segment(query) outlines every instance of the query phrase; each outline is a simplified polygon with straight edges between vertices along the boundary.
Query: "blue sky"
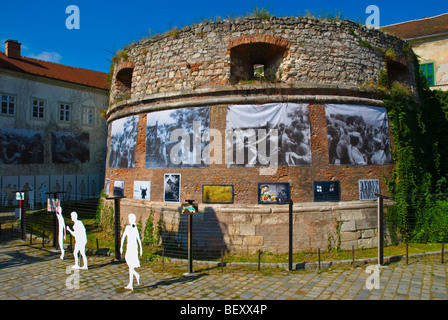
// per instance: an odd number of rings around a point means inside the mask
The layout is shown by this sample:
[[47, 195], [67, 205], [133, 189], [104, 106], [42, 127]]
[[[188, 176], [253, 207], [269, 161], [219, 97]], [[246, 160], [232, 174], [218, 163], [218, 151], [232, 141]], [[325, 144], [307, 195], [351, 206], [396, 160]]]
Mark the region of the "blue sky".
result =
[[[269, 1], [219, 0], [159, 1], [129, 0], [125, 1], [85, 0], [64, 0], [14, 1], [0, 0], [0, 51], [4, 51], [4, 40], [13, 39], [22, 43], [22, 55], [78, 67], [100, 71], [108, 73], [113, 53], [134, 41], [138, 41], [146, 36], [168, 31], [175, 26], [179, 28], [196, 23], [206, 19], [234, 17], [252, 12], [255, 7], [266, 8], [277, 16], [295, 16], [299, 13], [304, 15], [306, 10], [319, 14], [322, 10], [332, 12], [340, 11], [346, 19], [364, 22], [369, 15], [365, 12], [368, 5], [377, 5], [380, 10], [380, 26], [418, 19], [427, 16], [433, 16], [448, 12], [448, 1], [423, 1], [419, 0], [395, 1], [374, 0], [342, 1], [312, 0], [314, 1], [284, 0]], [[65, 12], [68, 5], [76, 5], [80, 12], [80, 29], [66, 29], [66, 19], [70, 16]]]

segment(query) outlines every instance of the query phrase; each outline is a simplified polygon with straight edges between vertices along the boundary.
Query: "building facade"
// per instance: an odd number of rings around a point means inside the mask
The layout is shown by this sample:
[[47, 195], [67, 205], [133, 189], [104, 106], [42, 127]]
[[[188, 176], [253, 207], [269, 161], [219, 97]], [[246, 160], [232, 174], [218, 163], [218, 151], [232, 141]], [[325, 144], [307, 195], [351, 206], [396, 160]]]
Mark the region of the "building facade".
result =
[[[375, 193], [387, 193], [384, 178], [390, 176], [394, 167], [391, 157], [392, 142], [388, 125], [387, 113], [380, 95], [371, 85], [376, 84], [382, 71], [387, 70], [389, 79], [401, 82], [409, 88], [415, 87], [414, 70], [411, 53], [403, 40], [349, 21], [333, 21], [288, 17], [265, 20], [250, 17], [216, 22], [204, 22], [132, 44], [119, 53], [114, 69], [107, 120], [109, 128], [108, 154], [105, 188], [109, 195], [124, 196], [121, 202], [121, 213], [135, 213], [144, 219], [153, 211], [167, 229], [162, 238], [177, 237], [186, 221], [180, 211], [185, 200], [195, 200], [199, 205], [195, 228], [201, 236], [195, 238], [197, 248], [208, 250], [225, 248], [230, 251], [287, 250], [289, 200], [293, 200], [294, 222], [294, 249], [301, 250], [330, 246], [350, 247], [371, 247], [376, 245], [377, 205]], [[395, 58], [385, 57], [386, 50], [394, 50]]]
[[418, 57], [421, 70], [427, 80], [428, 85], [433, 89], [440, 89], [446, 91], [448, 90], [448, 12], [434, 17], [427, 17], [417, 20], [404, 22], [383, 27], [383, 31], [397, 36], [403, 39], [409, 43]]
[[10, 206], [15, 204], [15, 190], [26, 190], [31, 203], [46, 205], [47, 192], [62, 191], [60, 197], [66, 200], [97, 197], [101, 188], [104, 177], [107, 129], [105, 120], [101, 115], [101, 111], [107, 109], [108, 99], [108, 84], [104, 73], [33, 59], [21, 56], [21, 44], [13, 40], [7, 40], [5, 53], [0, 52], [0, 95], [1, 99], [0, 122], [0, 167], [2, 199], [1, 206]]

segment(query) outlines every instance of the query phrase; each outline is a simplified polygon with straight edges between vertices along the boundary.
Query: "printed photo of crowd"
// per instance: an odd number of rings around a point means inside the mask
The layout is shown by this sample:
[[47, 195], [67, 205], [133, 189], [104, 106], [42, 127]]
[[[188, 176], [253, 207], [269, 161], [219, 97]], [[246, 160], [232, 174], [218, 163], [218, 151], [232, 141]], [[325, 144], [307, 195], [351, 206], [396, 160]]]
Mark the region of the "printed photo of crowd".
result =
[[378, 107], [346, 105], [326, 105], [327, 136], [329, 159], [329, 164], [336, 165], [385, 165], [392, 164], [392, 160], [390, 148], [386, 109]]
[[[282, 103], [273, 103], [262, 105], [236, 105], [227, 107], [227, 121], [226, 130], [233, 130], [233, 136], [232, 141], [227, 140], [226, 150], [233, 151], [233, 162], [228, 166], [273, 166], [272, 161], [266, 164], [265, 156], [276, 161], [277, 166], [302, 166], [311, 165], [311, 151], [310, 128], [308, 104]], [[273, 149], [271, 144], [275, 143], [274, 136], [269, 133], [271, 129], [277, 136], [277, 147]], [[264, 143], [267, 149], [260, 151], [260, 143]], [[255, 139], [247, 139], [251, 132], [255, 135]], [[242, 155], [244, 155], [244, 161], [238, 160], [238, 158], [242, 159]]]
[[[173, 110], [167, 110], [154, 112], [147, 115], [147, 128], [146, 155], [145, 164], [146, 168], [202, 168], [208, 166], [209, 159], [209, 155], [202, 152], [210, 140], [203, 137], [203, 133], [210, 127], [210, 107], [196, 107], [194, 108], [184, 108]], [[181, 138], [171, 140], [173, 133], [179, 132], [189, 136], [188, 140]], [[194, 127], [196, 122], [197, 128]]]
[[85, 163], [89, 162], [90, 158], [89, 133], [64, 132], [52, 132], [52, 163]]
[[44, 148], [43, 139], [44, 133], [40, 131], [24, 130], [14, 129], [0, 128], [0, 164], [44, 164]]
[[126, 169], [135, 167], [135, 157], [137, 138], [138, 122], [139, 116], [130, 116], [128, 117], [113, 121], [110, 132], [110, 143], [109, 166], [111, 168], [124, 168]]

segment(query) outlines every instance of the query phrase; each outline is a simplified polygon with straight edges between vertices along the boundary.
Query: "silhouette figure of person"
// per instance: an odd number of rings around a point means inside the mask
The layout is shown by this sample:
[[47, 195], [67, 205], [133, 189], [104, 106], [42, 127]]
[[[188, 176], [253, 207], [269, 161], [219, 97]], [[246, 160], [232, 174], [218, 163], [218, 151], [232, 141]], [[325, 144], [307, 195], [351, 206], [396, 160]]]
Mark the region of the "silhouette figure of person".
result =
[[[78, 269], [88, 269], [87, 258], [86, 259], [85, 248], [87, 241], [86, 231], [82, 222], [78, 218], [78, 214], [75, 212], [71, 212], [71, 218], [74, 223], [73, 229], [72, 231], [68, 225], [67, 229], [75, 238], [74, 256], [75, 262], [74, 266], [71, 268]], [[79, 267], [78, 258], [79, 252], [83, 259], [83, 263], [84, 263], [83, 267]]]
[[124, 241], [127, 236], [127, 246], [126, 250], [125, 259], [128, 265], [129, 269], [129, 284], [124, 288], [127, 289], [133, 290], [133, 277], [135, 276], [138, 285], [139, 283], [139, 274], [134, 269], [140, 267], [138, 252], [139, 247], [140, 249], [140, 257], [142, 254], [142, 250], [143, 250], [139, 233], [138, 229], [135, 223], [136, 221], [136, 215], [132, 213], [128, 215], [129, 222], [130, 224], [126, 226], [125, 230], [123, 234], [121, 242], [120, 253], [122, 253]]
[[61, 253], [60, 258], [61, 259], [65, 258], [64, 257], [64, 251], [65, 253], [63, 246], [63, 240], [66, 239], [66, 230], [65, 225], [64, 218], [62, 215], [62, 207], [60, 206], [59, 205], [56, 212], [56, 216], [58, 221], [58, 240]]

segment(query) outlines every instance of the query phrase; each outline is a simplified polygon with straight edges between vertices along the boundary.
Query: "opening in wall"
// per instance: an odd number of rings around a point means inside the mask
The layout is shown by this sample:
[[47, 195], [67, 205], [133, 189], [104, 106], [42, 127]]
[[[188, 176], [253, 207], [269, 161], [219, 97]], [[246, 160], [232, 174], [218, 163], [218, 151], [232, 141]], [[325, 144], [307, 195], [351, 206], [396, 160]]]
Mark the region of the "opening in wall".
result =
[[405, 65], [400, 62], [392, 60], [390, 60], [386, 62], [387, 74], [389, 82], [389, 85], [391, 85], [395, 82], [398, 82], [405, 85], [409, 85], [411, 80], [411, 76], [409, 68]]
[[121, 69], [117, 72], [116, 79], [119, 83], [128, 89], [131, 89], [132, 81], [132, 77], [133, 69], [131, 68], [124, 68], [122, 69]]
[[231, 66], [231, 83], [242, 81], [256, 80], [261, 81], [275, 81], [279, 79], [279, 67], [287, 50], [285, 47], [269, 43], [259, 42], [244, 44], [233, 47], [230, 52]]

